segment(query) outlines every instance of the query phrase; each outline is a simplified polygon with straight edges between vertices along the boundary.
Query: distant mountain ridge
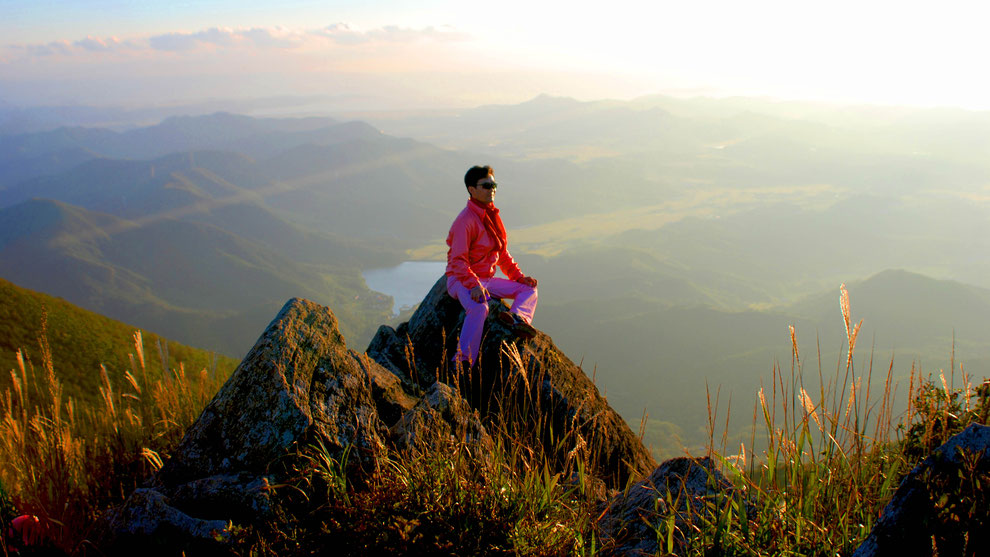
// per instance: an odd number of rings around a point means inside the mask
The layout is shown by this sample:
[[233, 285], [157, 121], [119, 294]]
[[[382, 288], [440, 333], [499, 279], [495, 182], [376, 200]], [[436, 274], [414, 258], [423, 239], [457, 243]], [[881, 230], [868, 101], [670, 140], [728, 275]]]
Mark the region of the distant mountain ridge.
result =
[[[400, 117], [390, 113], [371, 125], [348, 121], [269, 122], [228, 115], [187, 118], [124, 133], [74, 129], [17, 137], [24, 149], [0, 151], [0, 208], [37, 211], [30, 198], [47, 197], [63, 203], [61, 230], [53, 216], [12, 227], [14, 212], [0, 215], [0, 263], [43, 284], [57, 284], [81, 304], [142, 319], [209, 343], [223, 332], [229, 345], [248, 342], [290, 291], [334, 308], [349, 338], [360, 344], [384, 318], [385, 298], [366, 289], [360, 270], [421, 258], [443, 258], [449, 220], [464, 206], [463, 171], [472, 164], [489, 163], [497, 169], [498, 201], [514, 255], [526, 271], [540, 279], [541, 305], [536, 321], [573, 354], [598, 365], [615, 404], [636, 418], [647, 405], [653, 418], [670, 423], [697, 410], [699, 400], [686, 401], [678, 386], [703, 379], [734, 386], [749, 399], [763, 374], [790, 352], [786, 326], [794, 324], [805, 347], [821, 340], [823, 352], [838, 350], [845, 334], [835, 303], [840, 282], [851, 286], [854, 319], [862, 308], [861, 358], [870, 337], [879, 355], [896, 350], [898, 378], [906, 378], [913, 360], [945, 367], [956, 328], [958, 356], [974, 373], [987, 368], [985, 342], [970, 333], [983, 322], [968, 309], [983, 307], [979, 296], [938, 294], [959, 289], [939, 283], [931, 291], [880, 275], [875, 297], [887, 304], [870, 308], [858, 282], [887, 268], [990, 287], [990, 205], [986, 191], [990, 170], [983, 149], [990, 135], [985, 116], [922, 111], [837, 110], [742, 99], [647, 99], [590, 102], [541, 96], [527, 103]], [[142, 152], [142, 158], [124, 158], [124, 148]]]
[[235, 144], [248, 138], [271, 134], [289, 134], [330, 129], [341, 122], [328, 118], [314, 118], [262, 119], [222, 112], [201, 116], [175, 116], [167, 118], [158, 124], [120, 132], [100, 128], [80, 127], [64, 127], [49, 131], [5, 136], [0, 136], [0, 161], [78, 148], [87, 149], [105, 157], [118, 158], [152, 158], [174, 152], [214, 148], [227, 144]]
[[[775, 362], [789, 370], [792, 346], [788, 328], [794, 325], [806, 372], [817, 376], [819, 350], [826, 379], [834, 375], [837, 361], [844, 363], [845, 333], [836, 287], [791, 304], [761, 310], [727, 311], [692, 303], [682, 304], [615, 293], [609, 298], [545, 302], [538, 317], [539, 327], [553, 331], [558, 346], [587, 369], [596, 368], [598, 381], [607, 393], [610, 401], [624, 416], [640, 416], [645, 410], [654, 421], [647, 431], [647, 445], [668, 446], [674, 441], [657, 437], [667, 424], [676, 424], [680, 440], [700, 451], [705, 434], [705, 389], [718, 390], [733, 399], [733, 432], [749, 431], [753, 398], [762, 383], [767, 386]], [[990, 342], [984, 332], [990, 328], [990, 290], [952, 281], [935, 279], [900, 270], [886, 270], [866, 279], [847, 283], [854, 324], [862, 319], [855, 366], [861, 372], [873, 365], [873, 381], [883, 381], [892, 357], [895, 363], [894, 380], [901, 384], [897, 404], [906, 404], [907, 373], [915, 363], [917, 372], [932, 373], [948, 370], [955, 340], [955, 362], [964, 362], [966, 370], [978, 379], [990, 373]], [[735, 409], [741, 400], [744, 410]]]
[[100, 158], [145, 160], [159, 158], [173, 153], [208, 150], [220, 150], [242, 153], [250, 157], [265, 158], [296, 146], [310, 143], [327, 146], [362, 138], [376, 138], [382, 133], [362, 121], [342, 123], [329, 118], [260, 119], [226, 113], [217, 113], [207, 116], [169, 118], [157, 125], [119, 132], [96, 128], [60, 128], [52, 131], [0, 137], [0, 191], [24, 180], [69, 169], [87, 160]]
[[[361, 122], [338, 123], [329, 119], [261, 120], [226, 114], [203, 117], [170, 119], [158, 125], [122, 133], [76, 128], [1, 138], [0, 182], [19, 162], [69, 149], [83, 150], [94, 157], [70, 168], [44, 168], [46, 174], [0, 188], [0, 275], [119, 318], [150, 325], [187, 342], [197, 339], [228, 354], [241, 354], [259, 323], [238, 321], [238, 316], [260, 319], [287, 298], [300, 295], [335, 306], [349, 337], [363, 339], [387, 316], [385, 298], [366, 289], [358, 270], [397, 263], [403, 250], [445, 235], [449, 217], [463, 206], [460, 172], [477, 161], [473, 155], [445, 151], [413, 140], [390, 137]], [[554, 192], [540, 188], [527, 200], [522, 195], [503, 205], [513, 211], [507, 222], [536, 218]], [[531, 170], [586, 185], [595, 182], [573, 165], [541, 164]], [[576, 197], [549, 213], [564, 212], [584, 202]], [[111, 156], [146, 156], [164, 152], [168, 154], [141, 160]], [[167, 151], [205, 146], [211, 150]], [[220, 321], [234, 324], [233, 328], [215, 326]]]
[[[890, 339], [903, 349], [922, 349], [935, 338], [950, 339], [954, 331], [958, 332], [960, 340], [979, 341], [983, 331], [990, 330], [990, 289], [983, 288], [950, 280], [938, 280], [919, 274], [897, 269], [890, 269], [849, 285], [850, 294], [855, 296], [854, 316], [864, 316], [868, 323], [885, 338]], [[836, 303], [836, 295], [822, 294], [780, 309], [788, 313], [809, 316], [822, 324], [830, 317], [829, 306]], [[924, 321], [924, 328], [917, 328], [919, 319]], [[990, 355], [984, 355], [984, 359], [990, 359]]]
[[[286, 296], [303, 292], [315, 297], [335, 300], [342, 306], [341, 313], [349, 317], [348, 328], [363, 322], [369, 329], [388, 316], [387, 301], [366, 291], [355, 269], [346, 265], [346, 260], [307, 263], [294, 259], [271, 244], [265, 245], [237, 236], [208, 223], [166, 217], [141, 223], [49, 200], [33, 200], [0, 210], [0, 276], [72, 300], [92, 310], [155, 329], [189, 344], [195, 342], [230, 355], [240, 355], [247, 347], [236, 340], [258, 328], [259, 324], [246, 319], [240, 322], [234, 317], [277, 307]], [[334, 247], [328, 243], [322, 246], [330, 254]], [[228, 323], [225, 328], [216, 327], [221, 320]]]

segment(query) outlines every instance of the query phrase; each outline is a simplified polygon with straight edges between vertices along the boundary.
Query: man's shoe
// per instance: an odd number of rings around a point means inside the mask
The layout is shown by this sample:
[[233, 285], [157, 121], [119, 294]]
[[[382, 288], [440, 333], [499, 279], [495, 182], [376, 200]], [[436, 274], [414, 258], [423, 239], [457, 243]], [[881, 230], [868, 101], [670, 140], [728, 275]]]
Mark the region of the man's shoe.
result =
[[515, 314], [509, 311], [503, 311], [498, 314], [498, 318], [501, 323], [512, 330], [516, 335], [524, 340], [530, 339], [536, 336], [537, 330], [528, 323], [522, 318]]

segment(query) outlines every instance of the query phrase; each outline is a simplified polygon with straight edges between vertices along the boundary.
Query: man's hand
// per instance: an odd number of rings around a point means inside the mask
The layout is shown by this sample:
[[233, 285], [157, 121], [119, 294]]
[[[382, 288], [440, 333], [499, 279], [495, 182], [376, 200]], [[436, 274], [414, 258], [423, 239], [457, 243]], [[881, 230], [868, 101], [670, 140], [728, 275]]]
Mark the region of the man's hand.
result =
[[517, 282], [524, 284], [531, 287], [537, 287], [538, 282], [535, 278], [527, 276], [523, 276], [518, 279]]
[[481, 285], [478, 285], [471, 290], [470, 293], [471, 298], [476, 302], [486, 302], [490, 297], [489, 293], [485, 287]]

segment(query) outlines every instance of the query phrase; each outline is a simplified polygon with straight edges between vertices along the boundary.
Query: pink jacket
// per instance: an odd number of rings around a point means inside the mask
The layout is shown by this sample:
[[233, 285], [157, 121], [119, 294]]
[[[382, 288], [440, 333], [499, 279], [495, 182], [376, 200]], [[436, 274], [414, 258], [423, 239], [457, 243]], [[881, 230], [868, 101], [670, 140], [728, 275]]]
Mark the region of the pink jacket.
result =
[[487, 279], [494, 276], [496, 263], [508, 279], [515, 281], [524, 276], [506, 248], [500, 251], [496, 251], [496, 244], [486, 230], [483, 222], [484, 210], [469, 200], [465, 209], [461, 211], [452, 224], [447, 239], [448, 248], [446, 275], [455, 278], [469, 290], [481, 284], [479, 279]]

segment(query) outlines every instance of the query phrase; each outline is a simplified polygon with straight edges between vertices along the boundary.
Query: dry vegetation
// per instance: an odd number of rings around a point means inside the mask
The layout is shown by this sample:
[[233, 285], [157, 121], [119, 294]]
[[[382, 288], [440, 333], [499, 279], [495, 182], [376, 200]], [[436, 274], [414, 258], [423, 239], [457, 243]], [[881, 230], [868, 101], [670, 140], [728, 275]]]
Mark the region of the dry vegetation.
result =
[[[847, 349], [831, 378], [823, 373], [820, 354], [812, 382], [793, 330], [791, 370], [774, 369], [773, 384], [759, 389], [749, 447], [729, 448], [718, 441], [721, 419], [717, 394], [709, 406], [712, 457], [737, 488], [732, 497], [710, 501], [710, 508], [685, 522], [662, 516], [654, 525], [660, 548], [681, 555], [847, 555], [863, 540], [905, 473], [922, 456], [973, 421], [986, 423], [990, 384], [976, 385], [963, 373], [961, 388], [953, 387], [954, 373], [923, 377], [920, 369], [912, 373], [907, 413], [893, 416], [892, 365], [885, 368], [882, 392], [871, 392], [873, 366], [858, 374], [854, 356], [859, 325], [851, 322], [848, 295], [842, 288], [841, 305], [847, 333]], [[287, 481], [275, 487], [282, 502], [280, 520], [265, 524], [234, 527], [230, 553], [244, 555], [311, 555], [332, 548], [340, 554], [378, 552], [451, 554], [586, 555], [605, 553], [596, 526], [602, 510], [585, 470], [596, 440], [577, 440], [571, 431], [544, 434], [540, 408], [511, 388], [495, 398], [503, 416], [486, 423], [493, 438], [492, 448], [483, 452], [461, 432], [436, 438], [428, 447], [388, 453], [376, 471], [356, 485], [347, 479], [348, 459], [335, 460], [320, 446], [298, 447]], [[94, 521], [157, 469], [223, 381], [204, 370], [189, 374], [182, 368], [150, 371], [140, 334], [136, 333], [132, 367], [123, 386], [112, 384], [104, 371], [101, 406], [78, 406], [62, 391], [44, 335], [40, 338], [42, 361], [36, 367], [19, 355], [11, 389], [0, 399], [0, 481], [17, 512], [40, 516], [49, 543], [65, 553], [85, 553]], [[948, 517], [962, 525], [983, 491], [973, 488], [943, 506]], [[562, 463], [551, 455], [585, 443]]]
[[61, 551], [72, 553], [84, 551], [96, 518], [121, 502], [152, 473], [157, 470], [184, 433], [226, 379], [204, 369], [189, 374], [182, 364], [172, 370], [167, 365], [168, 357], [159, 344], [159, 361], [157, 365], [147, 360], [141, 332], [134, 332], [135, 353], [130, 354], [131, 368], [125, 375], [125, 385], [112, 385], [105, 368], [101, 368], [101, 405], [78, 404], [64, 392], [55, 370], [44, 326], [39, 341], [42, 361], [36, 366], [17, 352], [17, 368], [10, 371], [13, 385], [0, 400], [0, 483], [19, 513], [37, 515], [44, 530], [44, 538]]
[[[874, 370], [872, 360], [863, 374], [854, 369], [856, 341], [862, 322], [852, 324], [848, 292], [843, 285], [839, 300], [847, 335], [846, 351], [831, 378], [824, 376], [819, 350], [816, 387], [806, 384], [805, 368], [795, 332], [791, 327], [792, 357], [790, 372], [774, 367], [773, 384], [760, 389], [754, 410], [750, 449], [742, 445], [734, 456], [724, 445], [716, 448], [713, 433], [711, 453], [722, 462], [724, 471], [746, 495], [712, 514], [717, 520], [695, 525], [698, 533], [688, 555], [850, 555], [871, 531], [881, 509], [890, 499], [902, 479], [915, 463], [971, 422], [986, 423], [988, 384], [974, 390], [971, 377], [963, 375], [963, 389], [954, 390], [941, 371], [938, 386], [920, 370], [912, 369], [907, 411], [895, 421], [893, 414], [893, 361], [884, 371], [883, 389], [878, 393], [871, 389]], [[716, 431], [717, 406], [709, 405], [710, 432]], [[759, 457], [752, 447], [762, 440], [766, 444]], [[965, 405], [966, 415], [959, 411]]]

